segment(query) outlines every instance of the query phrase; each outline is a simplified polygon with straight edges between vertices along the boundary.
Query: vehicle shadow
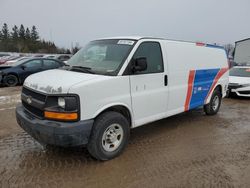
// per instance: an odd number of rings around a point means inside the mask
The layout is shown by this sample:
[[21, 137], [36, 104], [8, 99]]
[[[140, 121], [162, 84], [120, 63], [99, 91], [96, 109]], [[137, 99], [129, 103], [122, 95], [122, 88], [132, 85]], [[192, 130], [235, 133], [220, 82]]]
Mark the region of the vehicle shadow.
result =
[[249, 101], [250, 99], [250, 97], [246, 97], [234, 95], [235, 96], [229, 96], [228, 99], [232, 99], [233, 100], [237, 99], [243, 101], [244, 100]]

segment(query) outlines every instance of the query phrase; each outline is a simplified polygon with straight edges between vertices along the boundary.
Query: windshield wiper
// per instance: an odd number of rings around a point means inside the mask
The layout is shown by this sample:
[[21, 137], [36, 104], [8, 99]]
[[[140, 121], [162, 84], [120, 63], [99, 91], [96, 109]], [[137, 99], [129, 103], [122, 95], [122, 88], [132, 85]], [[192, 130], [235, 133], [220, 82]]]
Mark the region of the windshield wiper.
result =
[[95, 72], [93, 70], [92, 71], [90, 67], [76, 66], [71, 66], [70, 70], [74, 70], [87, 73], [95, 74]]

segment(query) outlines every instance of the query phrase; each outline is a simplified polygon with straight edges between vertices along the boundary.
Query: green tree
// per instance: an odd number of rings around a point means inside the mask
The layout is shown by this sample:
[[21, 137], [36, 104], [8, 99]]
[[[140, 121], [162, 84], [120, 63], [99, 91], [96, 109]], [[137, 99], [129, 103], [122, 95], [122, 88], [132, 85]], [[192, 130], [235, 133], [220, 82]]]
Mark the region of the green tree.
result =
[[0, 33], [0, 42], [1, 42], [3, 35], [1, 30]]
[[19, 38], [24, 40], [25, 38], [25, 29], [22, 23], [19, 30]]
[[31, 34], [29, 28], [27, 26], [25, 33], [25, 38], [26, 40], [30, 40], [31, 38]]
[[5, 22], [2, 28], [2, 40], [8, 40], [10, 37], [8, 26]]
[[15, 43], [16, 41], [17, 39], [18, 41], [19, 34], [18, 36], [19, 31], [17, 26], [15, 24], [13, 28], [12, 27], [11, 37]]
[[13, 28], [12, 27], [12, 32], [10, 33], [10, 37], [11, 41], [10, 39], [7, 44], [4, 44], [8, 46], [8, 51], [15, 52], [19, 52], [18, 45], [19, 37], [19, 33], [18, 35], [19, 31], [18, 28], [15, 24]]
[[[19, 28], [15, 25], [13, 27], [11, 32], [9, 32], [8, 27], [9, 26], [5, 23], [0, 31], [0, 51], [20, 52], [29, 53], [29, 52], [36, 53], [65, 53], [66, 51], [65, 49], [61, 48], [61, 49], [56, 46], [54, 42], [43, 40], [40, 39], [39, 34], [35, 26], [32, 26], [32, 28], [25, 28], [23, 24], [21, 24]], [[67, 50], [67, 54], [71, 51]], [[73, 50], [77, 51], [77, 48]]]
[[35, 26], [32, 26], [31, 33], [31, 40], [35, 42], [36, 41], [38, 41], [39, 37], [39, 35]]

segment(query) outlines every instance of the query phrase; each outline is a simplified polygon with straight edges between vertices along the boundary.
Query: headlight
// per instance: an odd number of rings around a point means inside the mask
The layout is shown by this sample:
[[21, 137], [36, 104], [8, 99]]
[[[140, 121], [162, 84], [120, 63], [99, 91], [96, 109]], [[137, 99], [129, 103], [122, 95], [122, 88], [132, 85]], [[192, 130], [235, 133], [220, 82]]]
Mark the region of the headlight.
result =
[[58, 106], [64, 109], [65, 107], [65, 99], [62, 97], [58, 97]]
[[75, 121], [79, 120], [80, 117], [79, 116], [80, 109], [79, 104], [79, 97], [77, 96], [68, 96], [67, 95], [63, 96], [55, 97], [57, 96], [51, 96], [47, 97], [45, 108], [44, 115], [45, 118], [50, 119], [65, 121]]

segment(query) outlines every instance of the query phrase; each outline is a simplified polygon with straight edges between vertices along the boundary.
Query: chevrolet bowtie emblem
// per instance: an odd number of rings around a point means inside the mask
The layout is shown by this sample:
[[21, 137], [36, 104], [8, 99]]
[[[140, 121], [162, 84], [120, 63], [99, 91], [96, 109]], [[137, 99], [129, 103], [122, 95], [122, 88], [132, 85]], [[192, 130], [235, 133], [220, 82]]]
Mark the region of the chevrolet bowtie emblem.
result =
[[28, 104], [31, 104], [32, 102], [32, 97], [30, 96], [28, 96], [26, 100]]

